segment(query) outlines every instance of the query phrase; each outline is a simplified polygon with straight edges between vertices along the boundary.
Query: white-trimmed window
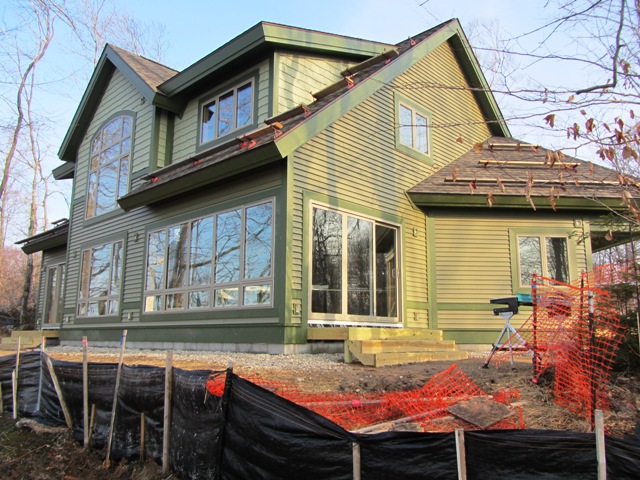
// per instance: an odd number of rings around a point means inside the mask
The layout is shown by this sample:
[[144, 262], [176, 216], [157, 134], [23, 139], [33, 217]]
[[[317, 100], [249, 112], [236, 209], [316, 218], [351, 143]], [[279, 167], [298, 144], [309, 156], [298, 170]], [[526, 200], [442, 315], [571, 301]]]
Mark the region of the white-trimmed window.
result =
[[201, 112], [200, 139], [201, 144], [214, 140], [253, 123], [253, 81], [248, 81], [225, 92], [207, 101], [202, 105]]
[[311, 320], [368, 321], [375, 319], [383, 321], [395, 321], [398, 316], [398, 299], [397, 248], [398, 228], [378, 221], [353, 214], [313, 205], [312, 209], [311, 260]]
[[133, 118], [128, 115], [122, 115], [109, 121], [96, 135], [92, 142], [86, 204], [86, 217], [91, 218], [113, 210], [117, 207], [117, 199], [127, 193], [129, 184], [131, 141]]
[[122, 270], [123, 242], [119, 241], [113, 243], [109, 243], [87, 249], [82, 252], [81, 275], [77, 314], [84, 317], [117, 315], [119, 310], [119, 301]]
[[564, 236], [538, 235], [518, 235], [518, 250], [519, 272], [520, 285], [525, 287], [530, 286], [533, 273], [562, 282], [566, 283], [570, 282], [569, 267], [568, 238]]
[[398, 106], [398, 114], [399, 118], [398, 143], [414, 150], [425, 155], [430, 155], [429, 140], [429, 120], [427, 115], [422, 114], [415, 108], [408, 105], [401, 101]]
[[228, 308], [263, 307], [272, 305], [273, 277], [273, 237], [274, 201], [268, 201], [247, 205], [165, 228], [149, 233], [147, 244], [147, 258], [145, 296], [145, 312], [175, 311]]

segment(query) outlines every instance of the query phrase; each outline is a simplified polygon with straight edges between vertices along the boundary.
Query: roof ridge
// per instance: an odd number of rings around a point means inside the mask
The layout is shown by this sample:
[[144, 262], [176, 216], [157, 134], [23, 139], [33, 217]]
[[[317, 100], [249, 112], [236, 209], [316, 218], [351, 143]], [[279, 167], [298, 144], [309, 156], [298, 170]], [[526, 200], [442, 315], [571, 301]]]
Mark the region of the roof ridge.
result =
[[140, 58], [144, 60], [177, 73], [179, 73], [179, 71], [162, 63], [158, 61], [142, 55], [135, 53], [116, 45], [111, 43], [108, 43], [104, 46], [108, 46], [118, 53], [118, 51], [123, 52], [129, 55]]

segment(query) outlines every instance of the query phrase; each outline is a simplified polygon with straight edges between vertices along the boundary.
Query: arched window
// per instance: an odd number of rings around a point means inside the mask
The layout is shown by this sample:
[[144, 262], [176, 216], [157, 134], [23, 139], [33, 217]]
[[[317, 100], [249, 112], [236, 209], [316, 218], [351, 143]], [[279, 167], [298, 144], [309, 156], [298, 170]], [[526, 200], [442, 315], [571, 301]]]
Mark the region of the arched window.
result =
[[117, 207], [117, 199], [127, 193], [129, 181], [131, 138], [133, 119], [130, 115], [122, 115], [111, 120], [97, 133], [92, 142], [88, 183], [86, 217], [90, 218], [111, 211]]

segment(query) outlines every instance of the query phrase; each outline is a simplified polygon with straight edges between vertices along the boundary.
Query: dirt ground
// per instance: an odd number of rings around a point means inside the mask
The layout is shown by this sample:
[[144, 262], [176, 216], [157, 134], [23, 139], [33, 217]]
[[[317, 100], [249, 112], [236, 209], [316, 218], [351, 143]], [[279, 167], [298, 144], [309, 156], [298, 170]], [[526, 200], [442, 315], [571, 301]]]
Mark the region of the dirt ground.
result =
[[[0, 420], [0, 479], [126, 479], [149, 480], [177, 477], [162, 476], [159, 466], [152, 463], [140, 464], [136, 463], [115, 465], [108, 469], [102, 467], [104, 452], [86, 451], [76, 444], [69, 433], [37, 434], [29, 430], [15, 428], [13, 421], [5, 415]], [[296, 384], [300, 390], [331, 392], [386, 392], [420, 388], [434, 375], [448, 368], [453, 362], [436, 362], [377, 368], [363, 366], [357, 363], [346, 365], [336, 355], [334, 367], [319, 370], [302, 366], [298, 368], [289, 363], [284, 367], [276, 365], [252, 365], [245, 354], [242, 361], [234, 364], [234, 373], [251, 378], [260, 377], [271, 380]], [[530, 429], [546, 429], [585, 432], [589, 430], [588, 423], [555, 404], [549, 389], [531, 383], [531, 362], [521, 358], [512, 369], [508, 361], [492, 363], [488, 369], [483, 369], [484, 357], [477, 355], [470, 359], [454, 363], [488, 394], [506, 388], [516, 388], [520, 392], [526, 426]], [[633, 435], [640, 418], [640, 372], [615, 372], [610, 387], [612, 410], [605, 413], [605, 423], [609, 434], [621, 437]], [[207, 361], [177, 358], [173, 365], [180, 368], [221, 370], [227, 367], [225, 361]], [[164, 358], [159, 355], [136, 355], [134, 363], [125, 358], [126, 363], [164, 366]], [[116, 362], [116, 355], [91, 356], [91, 361]], [[62, 354], [52, 353], [53, 357], [71, 361], [79, 361], [78, 354]]]

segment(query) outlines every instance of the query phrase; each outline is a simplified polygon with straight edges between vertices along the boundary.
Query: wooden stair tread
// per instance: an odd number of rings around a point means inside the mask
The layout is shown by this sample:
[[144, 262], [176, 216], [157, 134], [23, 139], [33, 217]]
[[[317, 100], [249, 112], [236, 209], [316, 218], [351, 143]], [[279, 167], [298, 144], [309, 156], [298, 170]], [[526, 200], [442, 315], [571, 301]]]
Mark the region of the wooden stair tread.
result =
[[454, 351], [456, 348], [455, 341], [447, 340], [438, 341], [426, 340], [389, 339], [387, 340], [362, 340], [360, 349], [363, 353], [404, 352], [442, 351]]

